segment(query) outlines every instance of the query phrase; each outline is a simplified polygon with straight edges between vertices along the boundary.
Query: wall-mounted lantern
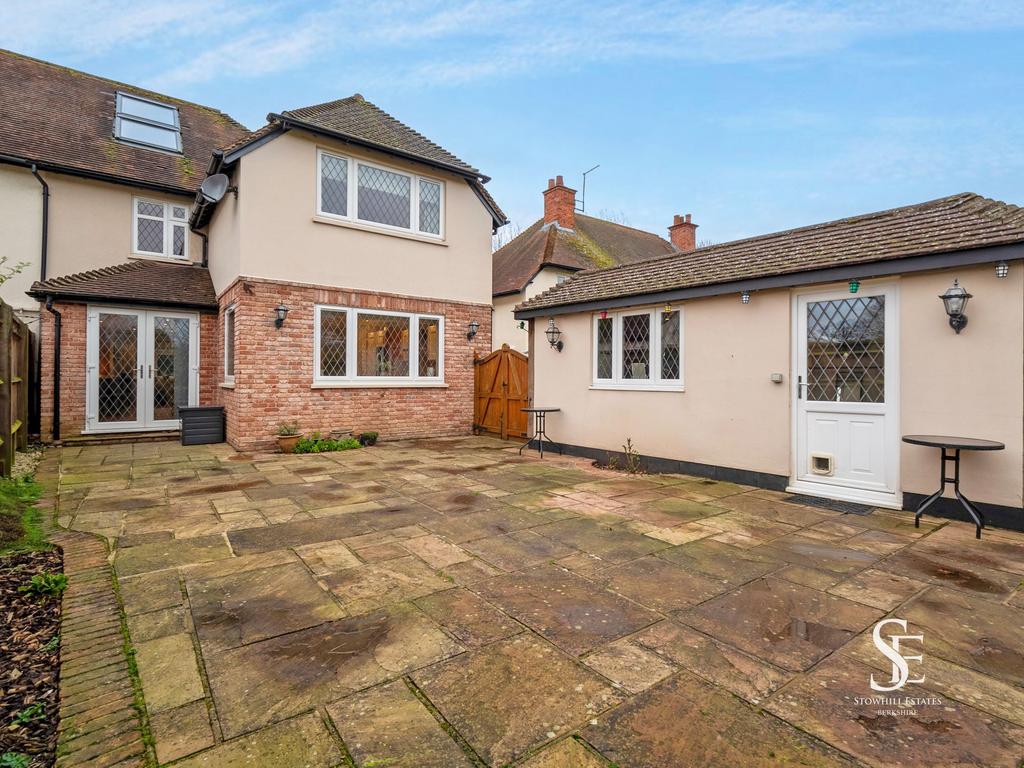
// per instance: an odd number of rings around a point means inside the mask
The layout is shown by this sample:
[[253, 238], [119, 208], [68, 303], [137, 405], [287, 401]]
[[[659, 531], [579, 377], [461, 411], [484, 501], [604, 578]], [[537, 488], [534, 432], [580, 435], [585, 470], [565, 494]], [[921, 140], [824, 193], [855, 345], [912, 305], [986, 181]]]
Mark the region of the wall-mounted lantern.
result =
[[848, 284], [849, 291], [851, 294], [855, 294], [859, 291], [860, 284], [859, 280], [855, 279], [851, 279]]
[[663, 311], [665, 314], [669, 314], [673, 312], [673, 308], [671, 304], [666, 303], [664, 306]]
[[751, 295], [749, 291], [743, 291], [741, 294], [741, 301], [743, 305], [749, 304], [751, 299]]
[[289, 310], [287, 306], [281, 303], [275, 308], [276, 317], [274, 323], [276, 328], [280, 329], [284, 323]]
[[466, 336], [468, 340], [472, 339], [476, 336], [479, 329], [479, 321], [471, 320], [468, 324], [467, 328], [467, 332]]
[[943, 301], [945, 310], [949, 318], [949, 324], [958, 335], [968, 323], [968, 319], [965, 313], [966, 306], [972, 295], [960, 286], [956, 278], [953, 285], [943, 294], [938, 297]]
[[560, 340], [561, 330], [556, 326], [554, 318], [551, 318], [545, 333], [550, 346], [559, 352], [563, 350], [563, 342]]
[[1001, 261], [996, 264], [995, 269], [996, 278], [1001, 279], [1008, 277], [1009, 266], [1006, 261]]

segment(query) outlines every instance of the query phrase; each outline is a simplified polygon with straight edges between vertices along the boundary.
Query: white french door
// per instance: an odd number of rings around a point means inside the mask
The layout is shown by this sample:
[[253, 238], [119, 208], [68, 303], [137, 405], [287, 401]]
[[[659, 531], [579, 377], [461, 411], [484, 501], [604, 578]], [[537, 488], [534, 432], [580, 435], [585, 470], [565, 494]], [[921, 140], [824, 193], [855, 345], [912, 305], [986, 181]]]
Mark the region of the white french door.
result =
[[898, 293], [896, 285], [863, 287], [854, 295], [845, 290], [797, 294], [794, 300], [794, 441], [791, 491], [880, 506], [899, 507], [898, 364]]
[[88, 309], [87, 331], [86, 432], [104, 432], [179, 428], [178, 408], [198, 404], [198, 315], [192, 313], [93, 306]]

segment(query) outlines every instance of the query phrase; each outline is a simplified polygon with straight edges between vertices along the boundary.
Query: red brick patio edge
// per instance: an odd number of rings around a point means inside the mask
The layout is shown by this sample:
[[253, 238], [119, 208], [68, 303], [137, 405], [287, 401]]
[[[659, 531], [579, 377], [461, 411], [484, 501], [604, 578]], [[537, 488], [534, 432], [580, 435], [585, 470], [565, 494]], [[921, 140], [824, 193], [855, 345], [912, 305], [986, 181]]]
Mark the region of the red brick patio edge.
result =
[[116, 592], [106, 543], [96, 536], [57, 528], [57, 492], [59, 477], [59, 448], [50, 448], [39, 466], [36, 476], [43, 488], [43, 495], [38, 504], [51, 542], [62, 548], [68, 585], [63, 597], [61, 625], [60, 716], [56, 757], [56, 768], [143, 768], [149, 761], [122, 631], [122, 612]]

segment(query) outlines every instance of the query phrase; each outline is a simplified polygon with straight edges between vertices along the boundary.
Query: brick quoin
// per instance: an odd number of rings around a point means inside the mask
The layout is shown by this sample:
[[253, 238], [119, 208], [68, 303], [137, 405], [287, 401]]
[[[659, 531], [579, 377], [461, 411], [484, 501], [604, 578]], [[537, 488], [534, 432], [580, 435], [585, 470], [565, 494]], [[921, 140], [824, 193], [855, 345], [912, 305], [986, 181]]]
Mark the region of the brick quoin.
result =
[[[318, 431], [326, 435], [335, 430], [376, 431], [385, 439], [469, 434], [472, 430], [474, 395], [474, 354], [487, 354], [491, 341], [491, 305], [435, 300], [309, 285], [285, 283], [241, 277], [221, 295], [217, 337], [219, 348], [223, 340], [223, 309], [235, 305], [235, 387], [221, 387], [222, 369], [218, 367], [219, 402], [226, 407], [228, 440], [238, 451], [274, 448], [279, 424], [296, 421], [303, 433]], [[314, 307], [317, 303], [367, 309], [428, 313], [444, 316], [444, 388], [388, 387], [313, 388]], [[274, 328], [275, 309], [281, 302], [290, 308], [282, 329]], [[465, 338], [469, 321], [479, 322], [478, 334], [471, 341]]]

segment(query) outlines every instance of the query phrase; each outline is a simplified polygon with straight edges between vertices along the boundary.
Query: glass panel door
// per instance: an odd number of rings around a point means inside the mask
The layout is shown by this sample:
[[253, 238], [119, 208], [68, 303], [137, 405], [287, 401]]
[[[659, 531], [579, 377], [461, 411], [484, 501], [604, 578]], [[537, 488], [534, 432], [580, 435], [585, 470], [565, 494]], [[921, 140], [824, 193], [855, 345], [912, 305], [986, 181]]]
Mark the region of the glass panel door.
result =
[[885, 295], [807, 302], [806, 348], [807, 400], [814, 401], [883, 403], [885, 399]]
[[96, 418], [100, 425], [135, 425], [141, 421], [141, 367], [140, 328], [144, 317], [143, 313], [100, 311], [98, 315], [96, 382], [97, 407]]
[[152, 422], [174, 421], [178, 419], [178, 408], [189, 406], [191, 387], [191, 367], [190, 352], [191, 322], [189, 317], [151, 314], [152, 336], [152, 356], [146, 376], [151, 380], [152, 392]]

